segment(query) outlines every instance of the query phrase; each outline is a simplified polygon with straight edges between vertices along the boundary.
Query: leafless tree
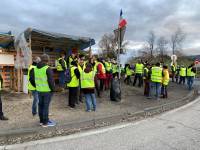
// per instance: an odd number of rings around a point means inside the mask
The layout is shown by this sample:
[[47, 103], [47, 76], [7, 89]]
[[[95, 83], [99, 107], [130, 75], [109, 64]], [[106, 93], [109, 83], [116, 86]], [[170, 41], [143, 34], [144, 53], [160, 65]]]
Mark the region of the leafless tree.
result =
[[174, 53], [175, 55], [177, 50], [178, 51], [182, 49], [182, 45], [184, 40], [185, 40], [186, 34], [184, 33], [180, 27], [178, 27], [174, 34], [171, 35], [170, 45], [171, 45], [173, 55]]
[[[101, 50], [103, 56], [106, 56], [112, 58], [116, 58], [117, 54], [117, 51], [118, 47], [117, 42], [115, 38], [114, 34], [104, 34], [99, 42], [99, 46]], [[121, 50], [119, 51], [123, 52], [121, 51], [125, 52], [127, 50], [127, 46], [129, 43], [128, 41], [124, 41], [123, 43], [122, 41]]]
[[156, 38], [154, 31], [150, 31], [147, 37], [147, 41], [150, 53], [150, 56], [152, 59], [154, 50], [155, 46], [155, 42]]
[[157, 40], [157, 48], [156, 48], [160, 57], [162, 62], [164, 61], [163, 58], [164, 60], [164, 55], [166, 55], [166, 53], [168, 46], [168, 42], [165, 38], [165, 37], [162, 36], [158, 38], [160, 39]]

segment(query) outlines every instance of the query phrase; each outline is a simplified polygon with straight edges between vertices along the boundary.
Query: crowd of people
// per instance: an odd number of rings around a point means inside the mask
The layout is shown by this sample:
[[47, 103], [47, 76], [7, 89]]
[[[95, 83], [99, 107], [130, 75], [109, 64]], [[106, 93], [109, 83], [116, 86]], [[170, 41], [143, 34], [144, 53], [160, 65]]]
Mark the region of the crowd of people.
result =
[[[188, 89], [191, 90], [196, 70], [193, 63], [186, 68], [182, 64], [181, 67], [177, 67], [173, 64], [170, 71], [167, 65], [159, 63], [151, 64], [147, 62], [143, 63], [140, 59], [135, 65], [126, 64], [123, 68], [121, 64], [119, 67], [114, 59], [91, 56], [92, 57], [87, 57], [81, 54], [80, 55], [72, 54], [68, 57], [62, 52], [59, 57], [56, 61], [56, 69], [58, 73], [59, 79], [59, 88], [64, 92], [67, 88], [69, 92], [68, 97], [68, 105], [70, 109], [74, 109], [78, 104], [85, 102], [86, 112], [97, 111], [96, 94], [98, 97], [102, 97], [102, 93], [107, 90], [110, 90], [113, 85], [112, 83], [115, 79], [119, 81], [119, 73], [124, 80], [124, 83], [128, 85], [136, 86], [138, 81], [138, 88], [144, 87], [144, 94], [148, 99], [155, 98], [153, 99], [168, 98], [167, 89], [171, 74], [172, 82], [176, 82], [184, 85], [187, 77], [187, 81]], [[32, 94], [33, 98], [32, 109], [32, 115], [34, 116], [39, 115], [40, 125], [43, 127], [55, 126], [56, 124], [54, 121], [49, 119], [49, 106], [51, 102], [52, 96], [56, 89], [52, 68], [48, 66], [49, 62], [49, 56], [46, 54], [41, 55], [43, 56], [33, 58], [33, 62], [28, 69], [28, 89]], [[0, 100], [0, 120], [8, 120], [8, 118], [3, 115], [1, 99]], [[3, 82], [1, 75], [0, 78], [0, 89], [1, 89]], [[113, 93], [111, 90], [110, 99], [113, 100]], [[83, 96], [86, 99], [83, 102]], [[119, 87], [113, 87], [116, 89]], [[132, 83], [132, 78], [134, 79]]]

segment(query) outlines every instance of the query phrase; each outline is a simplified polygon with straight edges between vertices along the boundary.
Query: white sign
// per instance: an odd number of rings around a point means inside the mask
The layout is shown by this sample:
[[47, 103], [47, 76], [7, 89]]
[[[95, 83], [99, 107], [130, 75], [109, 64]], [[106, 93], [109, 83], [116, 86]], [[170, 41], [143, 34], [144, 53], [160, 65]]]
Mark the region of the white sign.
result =
[[171, 58], [172, 61], [176, 61], [177, 60], [177, 56], [176, 55], [172, 55]]
[[0, 65], [14, 65], [14, 55], [8, 54], [0, 54]]

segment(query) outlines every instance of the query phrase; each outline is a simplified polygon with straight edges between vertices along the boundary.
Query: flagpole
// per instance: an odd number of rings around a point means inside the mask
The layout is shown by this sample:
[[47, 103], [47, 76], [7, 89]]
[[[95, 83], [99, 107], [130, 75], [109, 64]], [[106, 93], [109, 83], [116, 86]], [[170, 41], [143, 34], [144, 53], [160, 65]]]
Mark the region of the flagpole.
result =
[[121, 78], [120, 69], [120, 58], [119, 58], [121, 46], [121, 28], [118, 28], [118, 35], [119, 33], [118, 38], [119, 36], [118, 41], [118, 47], [117, 56], [118, 70], [118, 74], [119, 80]]

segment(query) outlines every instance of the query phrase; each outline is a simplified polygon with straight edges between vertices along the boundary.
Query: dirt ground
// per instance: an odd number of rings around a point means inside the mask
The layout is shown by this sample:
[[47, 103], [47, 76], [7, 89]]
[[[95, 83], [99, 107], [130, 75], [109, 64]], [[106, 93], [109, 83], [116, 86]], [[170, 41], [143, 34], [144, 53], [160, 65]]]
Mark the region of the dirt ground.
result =
[[[53, 95], [52, 102], [50, 107], [50, 111], [51, 115], [50, 118], [56, 121], [60, 125], [66, 123], [83, 121], [89, 119], [94, 119], [97, 117], [101, 117], [117, 114], [129, 112], [136, 112], [144, 109], [150, 107], [155, 106], [179, 99], [184, 97], [190, 92], [186, 88], [186, 86], [180, 85], [174, 84], [176, 83], [171, 83], [168, 90], [169, 99], [162, 99], [159, 101], [152, 99], [146, 99], [143, 95], [143, 88], [140, 88], [122, 84], [122, 102], [111, 102], [109, 99], [109, 91], [104, 91], [102, 98], [97, 98], [97, 112], [85, 112], [85, 103], [81, 103], [73, 110], [68, 107], [68, 93], [67, 91], [60, 93], [56, 93]], [[3, 131], [13, 129], [19, 129], [32, 127], [39, 126], [39, 120], [38, 116], [33, 117], [31, 111], [32, 99], [30, 95], [24, 94], [10, 93], [6, 92], [2, 94], [3, 108], [4, 114], [9, 117], [9, 121], [1, 121], [0, 126], [0, 132]]]

